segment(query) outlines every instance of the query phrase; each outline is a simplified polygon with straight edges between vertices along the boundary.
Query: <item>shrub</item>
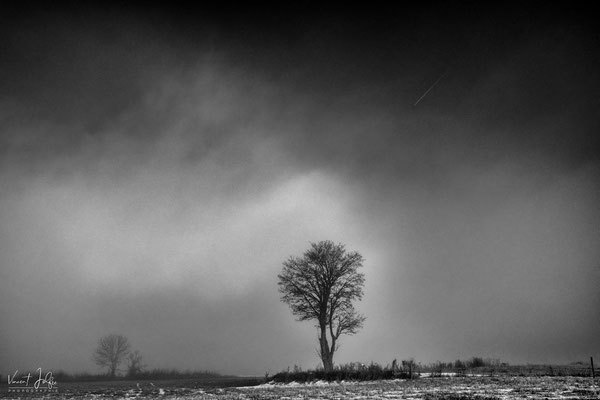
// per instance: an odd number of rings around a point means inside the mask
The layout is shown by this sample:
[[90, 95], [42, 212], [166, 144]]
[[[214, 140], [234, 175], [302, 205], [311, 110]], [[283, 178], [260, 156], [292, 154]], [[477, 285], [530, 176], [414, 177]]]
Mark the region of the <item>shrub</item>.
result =
[[330, 382], [335, 381], [367, 381], [385, 379], [390, 379], [402, 377], [402, 372], [396, 373], [390, 368], [384, 368], [379, 364], [372, 362], [368, 365], [361, 363], [350, 363], [337, 366], [331, 371], [327, 372], [322, 369], [303, 371], [295, 368], [293, 372], [288, 371], [280, 372], [272, 377], [275, 382], [287, 383], [294, 382], [303, 383], [321, 380]]

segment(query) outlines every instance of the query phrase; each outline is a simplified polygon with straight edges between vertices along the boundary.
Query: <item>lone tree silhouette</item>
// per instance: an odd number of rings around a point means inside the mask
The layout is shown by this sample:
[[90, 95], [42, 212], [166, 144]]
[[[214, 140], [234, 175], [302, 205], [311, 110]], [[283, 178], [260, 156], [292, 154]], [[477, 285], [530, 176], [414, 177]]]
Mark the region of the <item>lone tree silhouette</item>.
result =
[[298, 321], [313, 320], [318, 321], [320, 349], [319, 353], [325, 371], [333, 371], [333, 355], [339, 347], [338, 340], [341, 334], [354, 335], [363, 325], [365, 317], [357, 313], [353, 306], [353, 300], [362, 300], [364, 281], [364, 274], [357, 272], [365, 259], [357, 252], [346, 252], [344, 245], [340, 244], [335, 245], [332, 241], [322, 241], [318, 243], [311, 243], [311, 248], [307, 250], [301, 258], [291, 257], [283, 263], [282, 273], [278, 275], [279, 291], [282, 295], [281, 300], [290, 306], [293, 314], [298, 317]]
[[127, 357], [127, 377], [135, 377], [139, 375], [146, 366], [142, 363], [142, 356], [138, 349], [134, 351], [129, 353]]
[[114, 378], [119, 365], [125, 358], [128, 354], [130, 349], [130, 345], [128, 340], [124, 335], [111, 334], [101, 338], [98, 342], [98, 345], [94, 352], [93, 357], [95, 363], [101, 367], [107, 367], [110, 377]]

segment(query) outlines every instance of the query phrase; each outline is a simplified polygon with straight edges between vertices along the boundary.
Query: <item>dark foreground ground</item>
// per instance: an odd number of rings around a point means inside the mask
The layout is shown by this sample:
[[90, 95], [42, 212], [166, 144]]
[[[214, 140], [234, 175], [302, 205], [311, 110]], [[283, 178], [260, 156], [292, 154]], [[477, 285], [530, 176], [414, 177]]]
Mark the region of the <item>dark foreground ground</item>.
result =
[[271, 383], [249, 386], [256, 383], [255, 379], [226, 378], [209, 381], [173, 381], [141, 382], [129, 381], [58, 384], [58, 392], [47, 394], [7, 394], [5, 387], [1, 396], [5, 398], [94, 399], [114, 398], [133, 399], [207, 399], [222, 400], [253, 399], [322, 400], [346, 399], [355, 400], [382, 399], [469, 400], [514, 399], [599, 399], [599, 394], [591, 378], [577, 377], [522, 377], [500, 376], [492, 377], [472, 376], [470, 377], [458, 377], [424, 378], [413, 380], [395, 380], [364, 382], [336, 382], [330, 383], [319, 381], [306, 384], [295, 383], [281, 384]]

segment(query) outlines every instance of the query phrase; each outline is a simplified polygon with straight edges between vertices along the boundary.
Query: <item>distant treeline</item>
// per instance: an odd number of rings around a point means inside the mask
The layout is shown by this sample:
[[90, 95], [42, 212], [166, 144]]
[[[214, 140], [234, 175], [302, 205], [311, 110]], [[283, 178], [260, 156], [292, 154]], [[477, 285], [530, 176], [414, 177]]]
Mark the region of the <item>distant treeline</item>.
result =
[[[118, 376], [112, 378], [107, 374], [91, 374], [86, 372], [70, 374], [63, 371], [53, 371], [54, 380], [58, 383], [63, 382], [88, 382], [112, 380], [127, 380], [131, 379], [142, 380], [165, 380], [188, 379], [197, 379], [204, 380], [212, 378], [220, 379], [229, 377], [213, 371], [190, 371], [188, 370], [182, 371], [175, 369], [154, 369], [140, 372], [134, 375], [129, 374]], [[31, 377], [37, 376], [37, 371], [31, 371]], [[19, 376], [27, 375], [27, 372], [20, 371]], [[2, 381], [6, 383], [6, 378]]]
[[372, 362], [368, 364], [357, 362], [339, 365], [335, 366], [333, 371], [326, 372], [321, 368], [304, 371], [298, 366], [276, 374], [268, 379], [276, 382], [287, 383], [296, 381], [300, 383], [320, 380], [327, 381], [364, 381], [386, 379], [415, 379], [427, 377], [456, 376], [495, 376], [499, 375], [522, 376], [578, 376], [587, 377], [591, 376], [591, 366], [581, 362], [574, 363], [567, 365], [510, 365], [497, 359], [486, 359], [479, 357], [473, 357], [467, 360], [457, 360], [453, 362], [439, 362], [428, 364], [423, 364], [412, 359], [399, 362], [395, 361], [385, 366]]
[[430, 377], [441, 376], [445, 373], [454, 374], [458, 376], [475, 375], [486, 375], [490, 376], [497, 375], [524, 376], [580, 376], [584, 377], [591, 376], [591, 365], [581, 362], [577, 362], [566, 365], [536, 364], [516, 365], [511, 365], [505, 362], [501, 362], [497, 359], [483, 359], [479, 357], [474, 357], [469, 360], [465, 361], [458, 360], [452, 363], [448, 363], [438, 362], [426, 365], [418, 364], [419, 372], [429, 373]]

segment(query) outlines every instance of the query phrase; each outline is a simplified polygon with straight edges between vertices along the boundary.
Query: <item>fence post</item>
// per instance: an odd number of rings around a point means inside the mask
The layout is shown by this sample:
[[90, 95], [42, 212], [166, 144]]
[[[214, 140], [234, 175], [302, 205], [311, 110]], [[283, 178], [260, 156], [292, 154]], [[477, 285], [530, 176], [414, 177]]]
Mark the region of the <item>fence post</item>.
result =
[[594, 395], [597, 396], [597, 394], [595, 384], [595, 374], [593, 362], [593, 357], [590, 357], [591, 364], [592, 378], [592, 386], [594, 391]]

